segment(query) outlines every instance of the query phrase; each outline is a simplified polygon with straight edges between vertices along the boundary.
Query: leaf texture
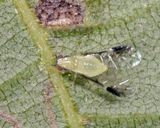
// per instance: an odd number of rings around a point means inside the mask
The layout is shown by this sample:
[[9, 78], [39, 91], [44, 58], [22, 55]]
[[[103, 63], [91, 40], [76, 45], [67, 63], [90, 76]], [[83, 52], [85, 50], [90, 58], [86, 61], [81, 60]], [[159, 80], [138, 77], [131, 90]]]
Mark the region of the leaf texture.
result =
[[[34, 13], [34, 8], [37, 0], [2, 0], [0, 3], [0, 89], [0, 127], [5, 128], [13, 127], [18, 128], [24, 127], [25, 128], [50, 128], [55, 127], [64, 128], [69, 127], [73, 128], [77, 127], [96, 128], [140, 128], [144, 127], [147, 128], [154, 127], [158, 128], [160, 124], [160, 74], [160, 21], [160, 0], [137, 0], [133, 1], [129, 0], [120, 1], [112, 0], [86, 0], [81, 2], [85, 9], [84, 23], [79, 26], [74, 26], [54, 28], [46, 28], [38, 23]], [[87, 52], [94, 52], [104, 50], [120, 44], [125, 44], [135, 47], [142, 54], [142, 61], [137, 67], [129, 69], [125, 69], [118, 72], [114, 69], [107, 72], [98, 78], [101, 80], [107, 80], [106, 86], [114, 85], [124, 80], [129, 80], [129, 84], [136, 90], [134, 95], [119, 98], [110, 94], [92, 82], [77, 74], [71, 73], [60, 73], [54, 66], [56, 55], [78, 55]], [[21, 7], [22, 3], [26, 6]]]

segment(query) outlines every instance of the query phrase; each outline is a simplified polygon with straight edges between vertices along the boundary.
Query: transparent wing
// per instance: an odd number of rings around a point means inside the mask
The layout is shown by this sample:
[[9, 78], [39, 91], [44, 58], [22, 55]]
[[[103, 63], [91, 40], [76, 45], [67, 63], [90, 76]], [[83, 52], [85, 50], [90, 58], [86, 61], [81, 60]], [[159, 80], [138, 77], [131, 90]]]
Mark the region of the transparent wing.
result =
[[120, 97], [121, 96], [127, 96], [127, 97], [135, 95], [135, 94], [137, 91], [138, 85], [132, 84], [133, 79], [134, 79], [131, 73], [127, 71], [129, 69], [123, 70], [120, 69], [118, 70], [114, 68], [113, 69], [109, 69], [108, 72], [104, 73], [97, 77], [98, 81], [104, 85], [103, 88], [107, 91], [112, 94]]
[[141, 58], [141, 53], [135, 49], [133, 48], [129, 48], [131, 49], [125, 49], [127, 50], [122, 49], [122, 51], [116, 51], [112, 49], [111, 50], [110, 52], [102, 53], [101, 56], [102, 59], [105, 64], [108, 65], [109, 68], [123, 69], [126, 68], [124, 69], [128, 68], [126, 69], [132, 68], [140, 64], [141, 60], [142, 56]]
[[117, 85], [107, 87], [106, 90], [114, 95], [121, 97], [122, 96], [131, 96], [135, 95], [137, 88], [136, 86], [133, 86], [129, 84], [129, 79], [121, 82]]

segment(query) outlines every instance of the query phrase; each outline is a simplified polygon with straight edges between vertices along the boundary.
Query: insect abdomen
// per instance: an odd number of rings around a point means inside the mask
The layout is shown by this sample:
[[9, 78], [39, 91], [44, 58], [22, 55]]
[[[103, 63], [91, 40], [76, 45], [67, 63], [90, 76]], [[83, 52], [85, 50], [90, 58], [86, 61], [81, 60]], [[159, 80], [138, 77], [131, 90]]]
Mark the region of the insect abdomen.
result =
[[101, 74], [107, 70], [107, 66], [104, 64], [98, 59], [94, 56], [92, 55], [88, 55], [86, 56], [75, 56], [62, 58], [58, 60], [58, 65], [66, 69], [82, 74], [89, 77], [93, 77], [98, 75]]

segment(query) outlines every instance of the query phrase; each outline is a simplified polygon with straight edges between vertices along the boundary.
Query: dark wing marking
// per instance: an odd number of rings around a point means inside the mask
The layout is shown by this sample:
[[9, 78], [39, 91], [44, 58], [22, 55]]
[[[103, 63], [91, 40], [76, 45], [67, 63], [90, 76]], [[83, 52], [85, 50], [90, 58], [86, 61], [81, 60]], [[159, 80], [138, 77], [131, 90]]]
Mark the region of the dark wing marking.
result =
[[121, 46], [116, 46], [111, 48], [111, 50], [117, 54], [124, 53], [122, 52], [129, 51], [131, 48], [131, 46], [123, 45], [119, 45]]

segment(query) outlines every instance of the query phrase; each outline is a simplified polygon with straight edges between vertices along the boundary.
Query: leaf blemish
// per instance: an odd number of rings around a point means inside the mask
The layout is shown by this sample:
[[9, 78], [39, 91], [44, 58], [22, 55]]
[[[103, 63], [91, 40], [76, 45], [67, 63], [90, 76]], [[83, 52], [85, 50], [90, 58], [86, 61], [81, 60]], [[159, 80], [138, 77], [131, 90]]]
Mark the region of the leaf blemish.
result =
[[15, 117], [5, 113], [1, 111], [0, 112], [0, 118], [7, 122], [8, 123], [14, 128], [21, 128], [22, 127], [20, 123]]
[[42, 24], [46, 26], [48, 26], [71, 25], [79, 24], [83, 22], [83, 12], [84, 12], [80, 3], [75, 0], [39, 0], [35, 8], [35, 12], [37, 17]]
[[45, 86], [45, 87], [42, 91], [43, 96], [44, 100], [45, 108], [47, 114], [48, 120], [49, 123], [51, 128], [57, 128], [56, 117], [53, 111], [52, 110], [52, 103], [53, 93], [53, 89], [51, 83], [47, 83]]

